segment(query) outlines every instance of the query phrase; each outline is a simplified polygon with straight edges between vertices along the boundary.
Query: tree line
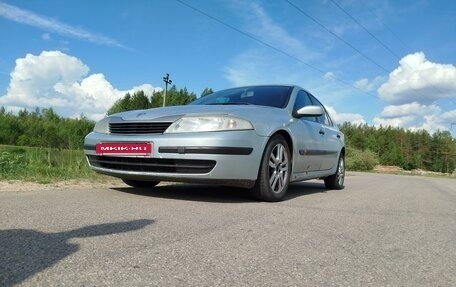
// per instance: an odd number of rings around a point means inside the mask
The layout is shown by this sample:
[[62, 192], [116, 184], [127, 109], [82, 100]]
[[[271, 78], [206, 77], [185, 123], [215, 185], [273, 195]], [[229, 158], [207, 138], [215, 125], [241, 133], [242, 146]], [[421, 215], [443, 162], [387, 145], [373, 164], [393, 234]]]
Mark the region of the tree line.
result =
[[453, 173], [456, 167], [456, 139], [454, 139], [449, 131], [437, 131], [431, 134], [425, 130], [409, 130], [401, 128], [385, 127], [374, 127], [366, 124], [362, 125], [355, 125], [348, 123], [344, 123], [339, 127], [345, 135], [347, 149], [353, 157], [361, 153], [365, 159], [383, 165], [388, 165], [397, 166], [407, 170], [418, 169], [446, 173]]
[[82, 149], [84, 138], [94, 128], [94, 122], [82, 116], [78, 119], [63, 118], [56, 114], [52, 108], [44, 109], [37, 108], [32, 113], [26, 110], [22, 110], [17, 114], [10, 112], [6, 112], [4, 107], [0, 107], [0, 144], [5, 145], [27, 146], [38, 147], [48, 147], [64, 149]]
[[[431, 134], [424, 130], [407, 130], [402, 128], [384, 127], [375, 127], [367, 125], [355, 125], [348, 123], [342, 123], [339, 128], [345, 135], [347, 151], [347, 165], [356, 170], [370, 170], [377, 164], [398, 166], [406, 170], [417, 169], [447, 173], [452, 173], [456, 168], [456, 141], [448, 131], [437, 131]], [[47, 147], [66, 149], [82, 149], [85, 135], [91, 132], [95, 123], [83, 116], [77, 119], [64, 118], [57, 115], [52, 108], [44, 109], [36, 109], [33, 113], [23, 109], [17, 114], [6, 112], [4, 107], [0, 107], [0, 144], [7, 145]], [[108, 114], [124, 111], [159, 107], [163, 106], [163, 92], [156, 92], [149, 97], [142, 91], [138, 91], [132, 94], [128, 93], [120, 99], [108, 110]], [[196, 94], [185, 89], [178, 89], [173, 85], [167, 93], [166, 106], [185, 105], [196, 99]], [[199, 96], [204, 96], [213, 92], [211, 88], [206, 88]]]
[[[163, 107], [164, 95], [163, 91], [155, 91], [149, 98], [142, 90], [135, 92], [132, 96], [129, 92], [122, 98], [115, 102], [113, 106], [108, 110], [107, 114], [113, 114], [119, 112], [132, 110], [139, 109], [145, 109], [159, 107]], [[189, 91], [185, 88], [178, 90], [174, 84], [167, 92], [166, 97], [166, 106], [170, 106], [183, 105], [189, 104], [197, 98], [195, 93]], [[200, 96], [205, 96], [214, 92], [209, 88], [205, 88]]]

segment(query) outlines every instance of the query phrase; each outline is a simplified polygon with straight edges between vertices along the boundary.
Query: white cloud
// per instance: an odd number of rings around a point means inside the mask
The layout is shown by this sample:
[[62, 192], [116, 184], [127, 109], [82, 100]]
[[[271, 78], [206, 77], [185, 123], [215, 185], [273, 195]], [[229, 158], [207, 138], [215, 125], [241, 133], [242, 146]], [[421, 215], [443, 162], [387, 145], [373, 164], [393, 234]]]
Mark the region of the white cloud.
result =
[[335, 74], [332, 72], [328, 72], [324, 74], [324, 79], [334, 81], [335, 79]]
[[416, 102], [400, 105], [390, 105], [385, 107], [379, 116], [385, 118], [390, 118], [401, 117], [409, 115], [425, 117], [423, 116], [440, 113], [441, 109], [435, 104], [427, 106], [428, 105], [422, 105]]
[[362, 78], [364, 79], [361, 79], [355, 82], [355, 87], [356, 87], [363, 90], [367, 90], [368, 84], [369, 84], [369, 80], [366, 78]]
[[150, 96], [155, 90], [161, 90], [161, 88], [155, 88], [149, 84], [143, 84], [126, 91], [118, 90], [100, 73], [89, 75], [89, 68], [77, 58], [58, 51], [43, 51], [39, 56], [28, 54], [23, 58], [17, 59], [15, 68], [11, 73], [11, 78], [6, 95], [0, 97], [0, 104], [14, 111], [19, 107], [33, 110], [37, 107], [44, 108], [52, 107], [59, 115], [73, 117], [78, 116], [82, 113], [92, 119], [98, 119], [102, 117], [115, 101], [123, 96], [128, 92], [132, 93], [141, 89]]
[[440, 64], [431, 62], [427, 60], [423, 52], [418, 52], [406, 56], [400, 60], [400, 66], [390, 73], [388, 80], [377, 90], [381, 99], [392, 104], [400, 104], [412, 102], [419, 102], [427, 104], [439, 99], [456, 96], [456, 67], [451, 64]]
[[327, 110], [331, 117], [337, 124], [341, 124], [345, 122], [349, 122], [355, 125], [359, 125], [364, 124], [366, 123], [362, 115], [358, 114], [350, 113], [337, 113], [335, 109], [333, 107], [329, 106], [325, 106], [326, 110]]
[[427, 105], [423, 105], [416, 102], [410, 104], [398, 105], [394, 105], [386, 106], [380, 114], [372, 120], [374, 124], [377, 127], [381, 125], [384, 126], [400, 127], [413, 130], [424, 129], [432, 133], [439, 129], [442, 130], [449, 130], [452, 122], [456, 121], [456, 110], [449, 111], [442, 113], [442, 109], [435, 104]]
[[441, 118], [445, 121], [452, 124], [456, 124], [456, 108], [455, 110], [449, 111], [442, 114]]
[[19, 8], [15, 6], [0, 2], [0, 16], [19, 23], [36, 27], [47, 31], [51, 31], [63, 35], [91, 42], [98, 44], [130, 49], [117, 41], [106, 36], [76, 27], [67, 24], [27, 10]]
[[432, 115], [428, 116], [425, 116], [424, 119], [423, 123], [420, 125], [415, 127], [411, 127], [412, 130], [420, 129], [424, 129], [431, 132], [434, 132], [438, 130], [448, 130], [451, 128], [451, 124], [446, 122], [438, 115]]
[[415, 116], [405, 115], [407, 116], [402, 116], [393, 118], [389, 118], [375, 117], [373, 120], [374, 125], [378, 127], [381, 126], [387, 127], [388, 126], [397, 127], [408, 128], [412, 128], [417, 121], [417, 119]]
[[377, 77], [372, 80], [366, 79], [368, 78], [363, 78], [355, 82], [354, 86], [359, 89], [366, 92], [374, 90], [380, 83], [384, 81], [384, 78], [382, 77]]
[[141, 90], [147, 95], [153, 95], [153, 93], [157, 91], [161, 91], [164, 90], [160, 87], [153, 87], [152, 85], [148, 84], [141, 84], [143, 85], [133, 87], [133, 88], [128, 91], [131, 95], [132, 94], [140, 90]]
[[456, 66], [449, 64], [440, 64], [431, 62], [427, 60], [423, 52], [419, 52], [405, 56], [400, 61], [400, 66], [390, 73], [388, 80], [379, 87], [378, 91], [380, 98], [391, 104], [383, 108], [382, 112], [373, 119], [374, 126], [389, 126], [406, 128], [414, 130], [419, 129], [425, 129], [430, 132], [436, 131], [437, 129], [446, 130], [450, 129], [451, 124], [456, 118], [456, 110], [446, 111], [438, 105], [436, 101], [456, 96]]

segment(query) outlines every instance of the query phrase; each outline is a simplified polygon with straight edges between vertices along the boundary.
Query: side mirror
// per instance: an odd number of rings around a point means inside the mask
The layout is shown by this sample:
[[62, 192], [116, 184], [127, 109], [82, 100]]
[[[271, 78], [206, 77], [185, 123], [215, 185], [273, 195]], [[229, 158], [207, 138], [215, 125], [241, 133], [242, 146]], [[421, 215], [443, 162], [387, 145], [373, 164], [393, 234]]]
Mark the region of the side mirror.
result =
[[318, 117], [324, 114], [324, 111], [322, 107], [320, 106], [315, 106], [311, 105], [313, 106], [307, 106], [303, 107], [296, 112], [298, 116], [303, 117]]

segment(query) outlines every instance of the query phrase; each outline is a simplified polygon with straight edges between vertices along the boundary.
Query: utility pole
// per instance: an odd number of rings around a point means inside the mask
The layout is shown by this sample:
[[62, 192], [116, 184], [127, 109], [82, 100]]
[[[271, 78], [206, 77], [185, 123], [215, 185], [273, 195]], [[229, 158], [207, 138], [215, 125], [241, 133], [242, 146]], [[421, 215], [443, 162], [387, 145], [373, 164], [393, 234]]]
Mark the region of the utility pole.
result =
[[166, 105], [167, 88], [168, 84], [171, 84], [172, 82], [173, 81], [169, 79], [169, 75], [167, 72], [163, 78], [164, 83], [165, 81], [165, 86], [163, 102], [163, 107], [167, 106]]

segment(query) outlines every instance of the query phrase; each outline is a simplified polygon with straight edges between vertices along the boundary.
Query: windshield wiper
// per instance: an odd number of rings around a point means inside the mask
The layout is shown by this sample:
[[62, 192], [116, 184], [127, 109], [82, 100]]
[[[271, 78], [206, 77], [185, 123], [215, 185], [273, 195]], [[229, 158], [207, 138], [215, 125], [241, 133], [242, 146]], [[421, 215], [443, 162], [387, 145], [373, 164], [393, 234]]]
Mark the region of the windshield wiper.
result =
[[228, 102], [224, 103], [208, 103], [205, 105], [252, 105], [252, 103], [244, 102]]

